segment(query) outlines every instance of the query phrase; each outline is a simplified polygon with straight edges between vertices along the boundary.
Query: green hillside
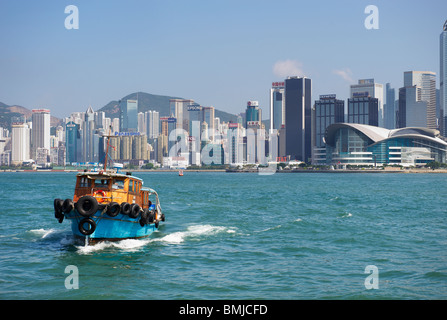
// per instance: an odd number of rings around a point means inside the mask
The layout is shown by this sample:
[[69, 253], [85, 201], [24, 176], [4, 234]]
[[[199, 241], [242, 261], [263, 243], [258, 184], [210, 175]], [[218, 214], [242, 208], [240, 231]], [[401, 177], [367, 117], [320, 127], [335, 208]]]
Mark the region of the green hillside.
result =
[[[172, 99], [181, 99], [183, 98], [168, 96], [156, 95], [143, 92], [136, 92], [126, 96], [121, 99], [123, 101], [130, 99], [138, 99], [138, 112], [145, 112], [150, 110], [154, 110], [160, 113], [160, 117], [169, 116], [169, 111], [170, 107], [169, 100]], [[119, 117], [119, 101], [115, 100], [110, 102], [102, 108], [96, 111], [101, 111], [105, 112], [106, 117], [113, 118]], [[215, 110], [215, 117], [219, 117], [223, 121], [227, 122], [231, 121], [236, 122], [237, 117], [235, 115], [225, 112], [219, 110]]]

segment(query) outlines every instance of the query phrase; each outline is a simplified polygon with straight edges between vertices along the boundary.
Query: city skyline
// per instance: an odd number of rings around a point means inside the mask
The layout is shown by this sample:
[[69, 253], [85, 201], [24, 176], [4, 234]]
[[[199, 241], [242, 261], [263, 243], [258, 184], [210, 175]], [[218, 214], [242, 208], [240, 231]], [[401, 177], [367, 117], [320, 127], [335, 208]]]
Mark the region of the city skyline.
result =
[[155, 94], [180, 96], [220, 110], [236, 114], [243, 111], [246, 101], [256, 100], [265, 111], [263, 119], [268, 119], [269, 93], [272, 81], [282, 81], [289, 76], [306, 76], [312, 79], [312, 101], [318, 100], [320, 94], [335, 94], [342, 100], [349, 98], [350, 86], [360, 79], [374, 78], [377, 83], [389, 83], [396, 89], [403, 86], [402, 75], [404, 71], [419, 70], [435, 72], [439, 89], [439, 36], [446, 18], [447, 4], [433, 1], [430, 5], [397, 1], [375, 1], [379, 14], [379, 29], [368, 30], [364, 25], [366, 17], [365, 8], [371, 3], [364, 1], [311, 2], [283, 1], [278, 2], [248, 1], [240, 2], [228, 1], [219, 4], [196, 1], [186, 3], [125, 2], [108, 2], [107, 6], [81, 1], [74, 3], [79, 9], [79, 30], [67, 30], [64, 26], [66, 4], [47, 1], [27, 4], [27, 11], [15, 2], [0, 3], [0, 13], [1, 39], [5, 48], [0, 56], [0, 69], [5, 76], [0, 78], [0, 101], [30, 108], [48, 108], [54, 116], [61, 118], [92, 105], [95, 110], [131, 92], [145, 91]]

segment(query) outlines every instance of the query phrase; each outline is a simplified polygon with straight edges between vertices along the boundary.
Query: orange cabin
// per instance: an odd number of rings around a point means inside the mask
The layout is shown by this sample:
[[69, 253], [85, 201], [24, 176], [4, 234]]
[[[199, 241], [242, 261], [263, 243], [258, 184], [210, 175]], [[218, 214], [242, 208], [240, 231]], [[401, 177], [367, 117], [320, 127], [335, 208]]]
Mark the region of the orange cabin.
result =
[[133, 176], [116, 173], [90, 172], [85, 172], [77, 175], [76, 185], [73, 200], [76, 203], [83, 195], [91, 195], [97, 199], [98, 203], [103, 204], [114, 202], [121, 204], [122, 202], [135, 203], [139, 205], [142, 209], [149, 208], [150, 203], [149, 198], [150, 192], [142, 187], [142, 180]]

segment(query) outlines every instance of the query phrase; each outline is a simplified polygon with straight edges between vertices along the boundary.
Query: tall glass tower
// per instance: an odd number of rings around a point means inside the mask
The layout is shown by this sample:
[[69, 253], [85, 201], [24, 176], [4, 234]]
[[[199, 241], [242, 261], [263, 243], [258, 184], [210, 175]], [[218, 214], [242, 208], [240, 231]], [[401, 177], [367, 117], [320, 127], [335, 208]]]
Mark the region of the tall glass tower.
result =
[[447, 81], [447, 19], [444, 24], [442, 33], [440, 35], [440, 97], [441, 115], [441, 119], [443, 124], [441, 127], [441, 133], [444, 137], [447, 133], [447, 87], [446, 89]]
[[304, 77], [289, 77], [285, 81], [285, 153], [293, 160], [300, 160], [306, 162], [308, 162], [311, 157], [311, 79]]

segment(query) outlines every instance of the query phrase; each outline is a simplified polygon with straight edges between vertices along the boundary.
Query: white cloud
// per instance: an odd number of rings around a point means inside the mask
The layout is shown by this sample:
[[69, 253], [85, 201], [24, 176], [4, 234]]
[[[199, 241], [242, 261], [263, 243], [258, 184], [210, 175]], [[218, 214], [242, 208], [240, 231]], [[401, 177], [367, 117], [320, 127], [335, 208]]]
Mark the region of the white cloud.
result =
[[352, 78], [353, 74], [351, 70], [349, 68], [345, 68], [341, 70], [333, 70], [333, 73], [341, 77], [346, 81], [350, 83], [354, 83], [354, 79]]
[[278, 61], [274, 64], [273, 68], [273, 72], [276, 76], [281, 78], [285, 78], [289, 76], [303, 76], [304, 74], [303, 70], [302, 69], [302, 65], [299, 61], [293, 60], [286, 60], [282, 61]]

